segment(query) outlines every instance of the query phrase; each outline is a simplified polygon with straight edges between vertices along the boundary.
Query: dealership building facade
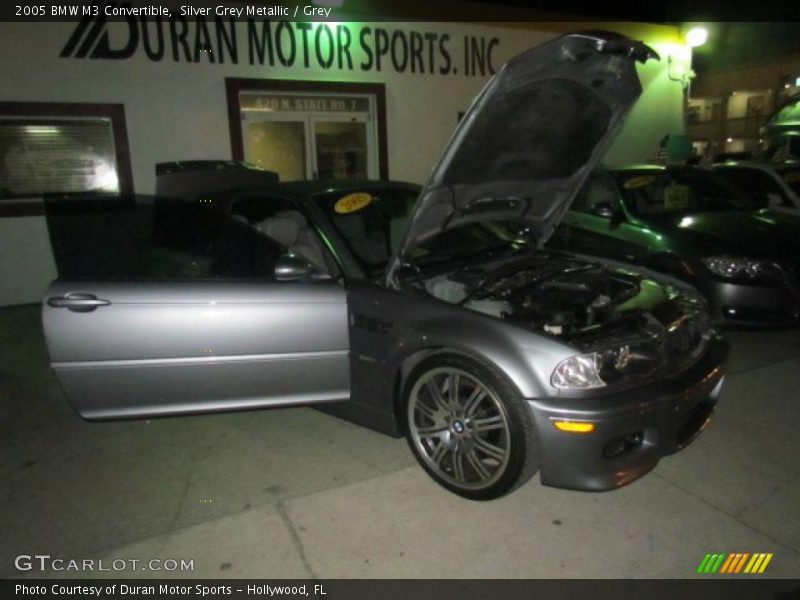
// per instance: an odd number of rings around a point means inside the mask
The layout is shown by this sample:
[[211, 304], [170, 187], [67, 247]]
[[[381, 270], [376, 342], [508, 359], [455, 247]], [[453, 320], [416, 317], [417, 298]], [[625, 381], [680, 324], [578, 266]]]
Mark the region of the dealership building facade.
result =
[[423, 183], [461, 115], [490, 76], [510, 57], [567, 31], [606, 28], [645, 40], [663, 57], [639, 68], [645, 92], [605, 159], [611, 165], [644, 161], [667, 134], [684, 133], [684, 101], [691, 54], [676, 26], [611, 23], [517, 22], [512, 23], [353, 21], [338, 13], [317, 22], [280, 21], [258, 16], [233, 17], [138, 17], [114, 22], [90, 15], [80, 21], [0, 23], [0, 74], [6, 83], [0, 90], [0, 292], [0, 306], [39, 302], [48, 283], [57, 276], [43, 210], [42, 195], [95, 189], [154, 194], [157, 164], [172, 161], [229, 159], [246, 161], [278, 173], [282, 180], [321, 178], [387, 178]]

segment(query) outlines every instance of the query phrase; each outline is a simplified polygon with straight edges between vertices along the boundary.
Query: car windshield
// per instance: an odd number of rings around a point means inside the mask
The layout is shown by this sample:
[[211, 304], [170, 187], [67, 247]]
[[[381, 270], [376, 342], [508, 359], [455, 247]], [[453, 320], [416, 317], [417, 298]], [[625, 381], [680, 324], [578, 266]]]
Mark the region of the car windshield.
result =
[[745, 209], [749, 210], [761, 208], [758, 200], [750, 198], [711, 172], [691, 169], [669, 169], [646, 171], [624, 171], [619, 173], [625, 206], [634, 215], [644, 218], [672, 218], [699, 212], [713, 212]]
[[[374, 188], [365, 187], [357, 190], [326, 192], [318, 197], [318, 203], [326, 214], [354, 257], [368, 276], [375, 277], [383, 274], [390, 258], [396, 253], [408, 225], [419, 191], [414, 187]], [[447, 262], [464, 260], [511, 249], [525, 234], [525, 226], [500, 222], [480, 222], [448, 230], [412, 250], [411, 257], [419, 267], [432, 266]]]
[[744, 166], [723, 166], [715, 169], [717, 175], [738, 188], [753, 200], [758, 202], [759, 208], [768, 208], [774, 206], [792, 206], [789, 198], [778, 180], [766, 170]]
[[383, 273], [390, 258], [396, 252], [409, 221], [414, 204], [420, 191], [413, 186], [383, 187], [366, 187], [336, 191], [327, 191], [317, 197], [318, 203], [344, 241], [351, 253], [368, 276], [377, 276]]

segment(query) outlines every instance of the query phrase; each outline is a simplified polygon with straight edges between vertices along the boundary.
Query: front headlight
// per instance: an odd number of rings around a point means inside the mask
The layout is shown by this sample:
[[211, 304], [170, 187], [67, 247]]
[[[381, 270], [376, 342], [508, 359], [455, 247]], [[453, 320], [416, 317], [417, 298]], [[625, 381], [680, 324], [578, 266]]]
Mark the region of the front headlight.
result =
[[557, 365], [551, 377], [551, 383], [554, 387], [562, 389], [593, 389], [603, 387], [616, 381], [624, 376], [645, 374], [650, 372], [660, 364], [658, 340], [652, 340], [645, 342], [636, 342], [569, 357]]
[[551, 377], [551, 382], [554, 387], [565, 389], [589, 389], [602, 387], [606, 385], [600, 377], [599, 371], [602, 367], [600, 355], [596, 352], [573, 356], [558, 364]]
[[703, 264], [714, 274], [722, 278], [729, 279], [754, 279], [759, 277], [764, 273], [765, 264], [759, 261], [743, 258], [720, 256], [718, 257], [707, 257], [702, 259]]

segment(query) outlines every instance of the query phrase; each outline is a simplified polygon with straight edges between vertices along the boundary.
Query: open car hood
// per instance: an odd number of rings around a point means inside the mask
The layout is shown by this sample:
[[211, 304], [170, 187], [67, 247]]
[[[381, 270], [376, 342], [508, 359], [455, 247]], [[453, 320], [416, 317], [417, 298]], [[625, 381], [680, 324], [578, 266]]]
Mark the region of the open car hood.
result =
[[396, 255], [389, 265], [389, 280], [398, 267], [409, 262], [413, 249], [444, 230], [477, 221], [516, 221], [529, 225], [540, 246], [546, 241], [567, 210], [571, 201], [607, 147], [628, 111], [642, 92], [634, 63], [659, 56], [644, 44], [613, 33], [591, 32], [566, 35], [520, 54], [501, 67], [475, 99], [454, 133], [415, 206], [411, 221]]

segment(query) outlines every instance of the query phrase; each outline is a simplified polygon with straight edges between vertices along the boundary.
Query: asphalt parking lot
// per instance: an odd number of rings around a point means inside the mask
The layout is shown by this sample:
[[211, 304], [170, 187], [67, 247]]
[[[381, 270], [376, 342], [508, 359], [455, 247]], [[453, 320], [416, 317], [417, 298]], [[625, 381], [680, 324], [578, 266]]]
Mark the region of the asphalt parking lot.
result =
[[543, 488], [536, 478], [508, 497], [489, 503], [472, 503], [442, 490], [418, 468], [403, 440], [391, 439], [307, 408], [105, 423], [85, 423], [73, 412], [49, 370], [36, 306], [0, 310], [0, 577], [41, 576], [41, 572], [17, 572], [13, 559], [20, 554], [46, 554], [67, 559], [184, 559], [193, 561], [193, 572], [56, 572], [56, 576], [327, 578], [383, 578], [692, 577], [706, 552], [774, 552], [764, 576], [797, 578], [800, 570], [800, 331], [730, 332], [733, 348], [727, 381], [713, 425], [687, 450], [662, 461], [653, 473], [624, 489], [597, 494]]

